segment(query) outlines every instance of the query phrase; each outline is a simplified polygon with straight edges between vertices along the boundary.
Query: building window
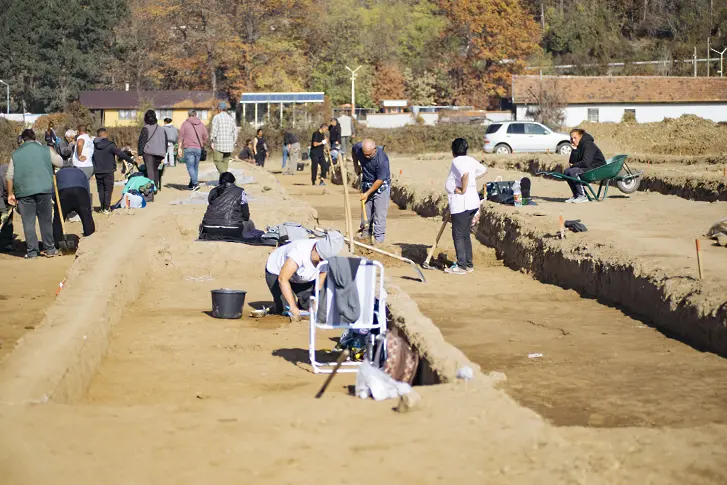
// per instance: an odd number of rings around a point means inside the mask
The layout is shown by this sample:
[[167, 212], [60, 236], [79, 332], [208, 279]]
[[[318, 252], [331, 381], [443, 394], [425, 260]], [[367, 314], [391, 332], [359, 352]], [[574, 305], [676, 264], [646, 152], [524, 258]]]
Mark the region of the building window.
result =
[[209, 111], [207, 110], [197, 110], [197, 114], [199, 119], [203, 121], [204, 121], [208, 120], [209, 116]]
[[135, 121], [137, 117], [137, 111], [135, 110], [119, 110], [119, 119], [122, 120], [127, 120], [127, 121], [131, 120]]
[[587, 111], [587, 118], [589, 122], [599, 122], [599, 109], [597, 108], [588, 108]]
[[160, 121], [165, 119], [166, 118], [172, 118], [172, 110], [156, 110], [156, 115], [158, 120]]

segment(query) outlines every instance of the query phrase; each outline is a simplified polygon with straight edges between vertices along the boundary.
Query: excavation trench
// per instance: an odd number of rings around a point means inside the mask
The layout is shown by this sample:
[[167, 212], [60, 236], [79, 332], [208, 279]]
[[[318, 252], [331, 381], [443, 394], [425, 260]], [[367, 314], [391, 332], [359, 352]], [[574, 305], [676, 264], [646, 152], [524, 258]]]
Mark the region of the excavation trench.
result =
[[[649, 293], [650, 278], [636, 278], [628, 266], [600, 264], [596, 271], [582, 254], [563, 251], [543, 235], [536, 239], [522, 218], [486, 206], [475, 237], [486, 245], [475, 243], [475, 274], [460, 277], [444, 275], [441, 271], [427, 272], [427, 285], [415, 281], [412, 272], [405, 267], [392, 266], [392, 274], [446, 338], [486, 371], [501, 371], [507, 375], [506, 390], [521, 403], [533, 409], [556, 424], [607, 427], [632, 426], [686, 426], [725, 422], [724, 412], [727, 408], [727, 390], [719, 382], [727, 377], [727, 362], [716, 354], [704, 353], [664, 335], [663, 330], [672, 327], [698, 337], [698, 328], [715, 328], [708, 341], [719, 345], [719, 314], [696, 312], [689, 302], [664, 301], [658, 292]], [[413, 184], [401, 185], [394, 180], [385, 249], [402, 252], [417, 250], [409, 255], [420, 262], [438, 230], [446, 198], [437, 191]], [[320, 189], [291, 187], [292, 191], [318, 209], [320, 214], [341, 214], [340, 188]], [[455, 259], [449, 229], [444, 235], [440, 252], [444, 261]], [[342, 227], [340, 215], [323, 224]], [[685, 412], [691, 406], [699, 407], [704, 413]]]

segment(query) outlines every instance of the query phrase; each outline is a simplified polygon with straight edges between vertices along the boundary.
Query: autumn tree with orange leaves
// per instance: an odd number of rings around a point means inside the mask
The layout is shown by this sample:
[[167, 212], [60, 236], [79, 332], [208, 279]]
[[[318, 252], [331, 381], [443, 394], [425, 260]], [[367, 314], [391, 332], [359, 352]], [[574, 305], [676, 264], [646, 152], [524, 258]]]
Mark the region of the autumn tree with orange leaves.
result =
[[449, 25], [443, 34], [446, 42], [451, 45], [449, 64], [456, 100], [460, 104], [469, 104], [477, 106], [487, 106], [493, 97], [506, 95], [512, 74], [521, 72], [525, 66], [525, 60], [538, 49], [538, 45], [541, 35], [539, 27], [533, 19], [522, 7], [519, 0], [440, 0], [440, 5], [449, 21]]

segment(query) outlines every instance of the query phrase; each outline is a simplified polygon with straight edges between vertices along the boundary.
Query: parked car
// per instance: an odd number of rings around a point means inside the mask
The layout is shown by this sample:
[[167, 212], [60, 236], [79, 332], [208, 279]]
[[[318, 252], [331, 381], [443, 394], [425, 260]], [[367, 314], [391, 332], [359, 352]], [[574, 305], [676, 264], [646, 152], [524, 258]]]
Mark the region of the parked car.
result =
[[487, 127], [484, 140], [484, 149], [485, 153], [506, 154], [528, 152], [552, 152], [564, 155], [570, 155], [572, 149], [569, 135], [553, 131], [540, 123], [528, 121], [505, 121], [491, 124]]

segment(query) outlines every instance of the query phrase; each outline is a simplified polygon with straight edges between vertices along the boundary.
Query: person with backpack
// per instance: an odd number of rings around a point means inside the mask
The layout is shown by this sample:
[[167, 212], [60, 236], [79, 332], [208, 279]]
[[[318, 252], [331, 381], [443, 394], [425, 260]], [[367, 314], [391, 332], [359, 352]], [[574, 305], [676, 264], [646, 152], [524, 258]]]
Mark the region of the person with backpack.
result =
[[108, 215], [111, 208], [111, 201], [114, 184], [114, 174], [117, 168], [117, 157], [125, 161], [134, 164], [134, 159], [119, 149], [112, 141], [108, 139], [108, 134], [106, 128], [100, 128], [97, 132], [97, 136], [94, 142], [94, 154], [93, 158], [94, 170], [101, 210], [104, 214]]
[[158, 191], [161, 191], [161, 177], [160, 168], [166, 154], [168, 144], [166, 131], [158, 125], [155, 110], [148, 110], [144, 116], [144, 121], [145, 125], [141, 130], [138, 142], [138, 154], [143, 157], [144, 163], [147, 173], [148, 178], [154, 181]]
[[188, 118], [185, 120], [180, 128], [178, 142], [178, 152], [180, 157], [183, 156], [190, 177], [190, 181], [188, 185], [189, 190], [197, 191], [200, 187], [198, 178], [199, 162], [206, 160], [206, 151], [204, 148], [208, 141], [209, 136], [207, 129], [197, 116], [197, 111], [193, 109], [188, 111]]
[[352, 147], [352, 156], [356, 173], [361, 177], [361, 200], [365, 202], [365, 208], [369, 225], [365, 228], [365, 222], [362, 214], [360, 229], [360, 233], [368, 239], [373, 235], [377, 243], [384, 243], [385, 237], [388, 209], [390, 201], [390, 167], [389, 158], [382, 147], [377, 147], [375, 141], [370, 138], [366, 138]]
[[452, 225], [452, 236], [458, 261], [444, 271], [450, 274], [463, 275], [474, 271], [470, 228], [472, 227], [473, 219], [480, 208], [480, 198], [477, 192], [476, 179], [486, 174], [486, 168], [475, 159], [467, 155], [468, 149], [468, 141], [463, 138], [456, 138], [451, 145], [452, 153], [454, 157], [445, 184], [445, 189], [448, 195], [449, 209]]

